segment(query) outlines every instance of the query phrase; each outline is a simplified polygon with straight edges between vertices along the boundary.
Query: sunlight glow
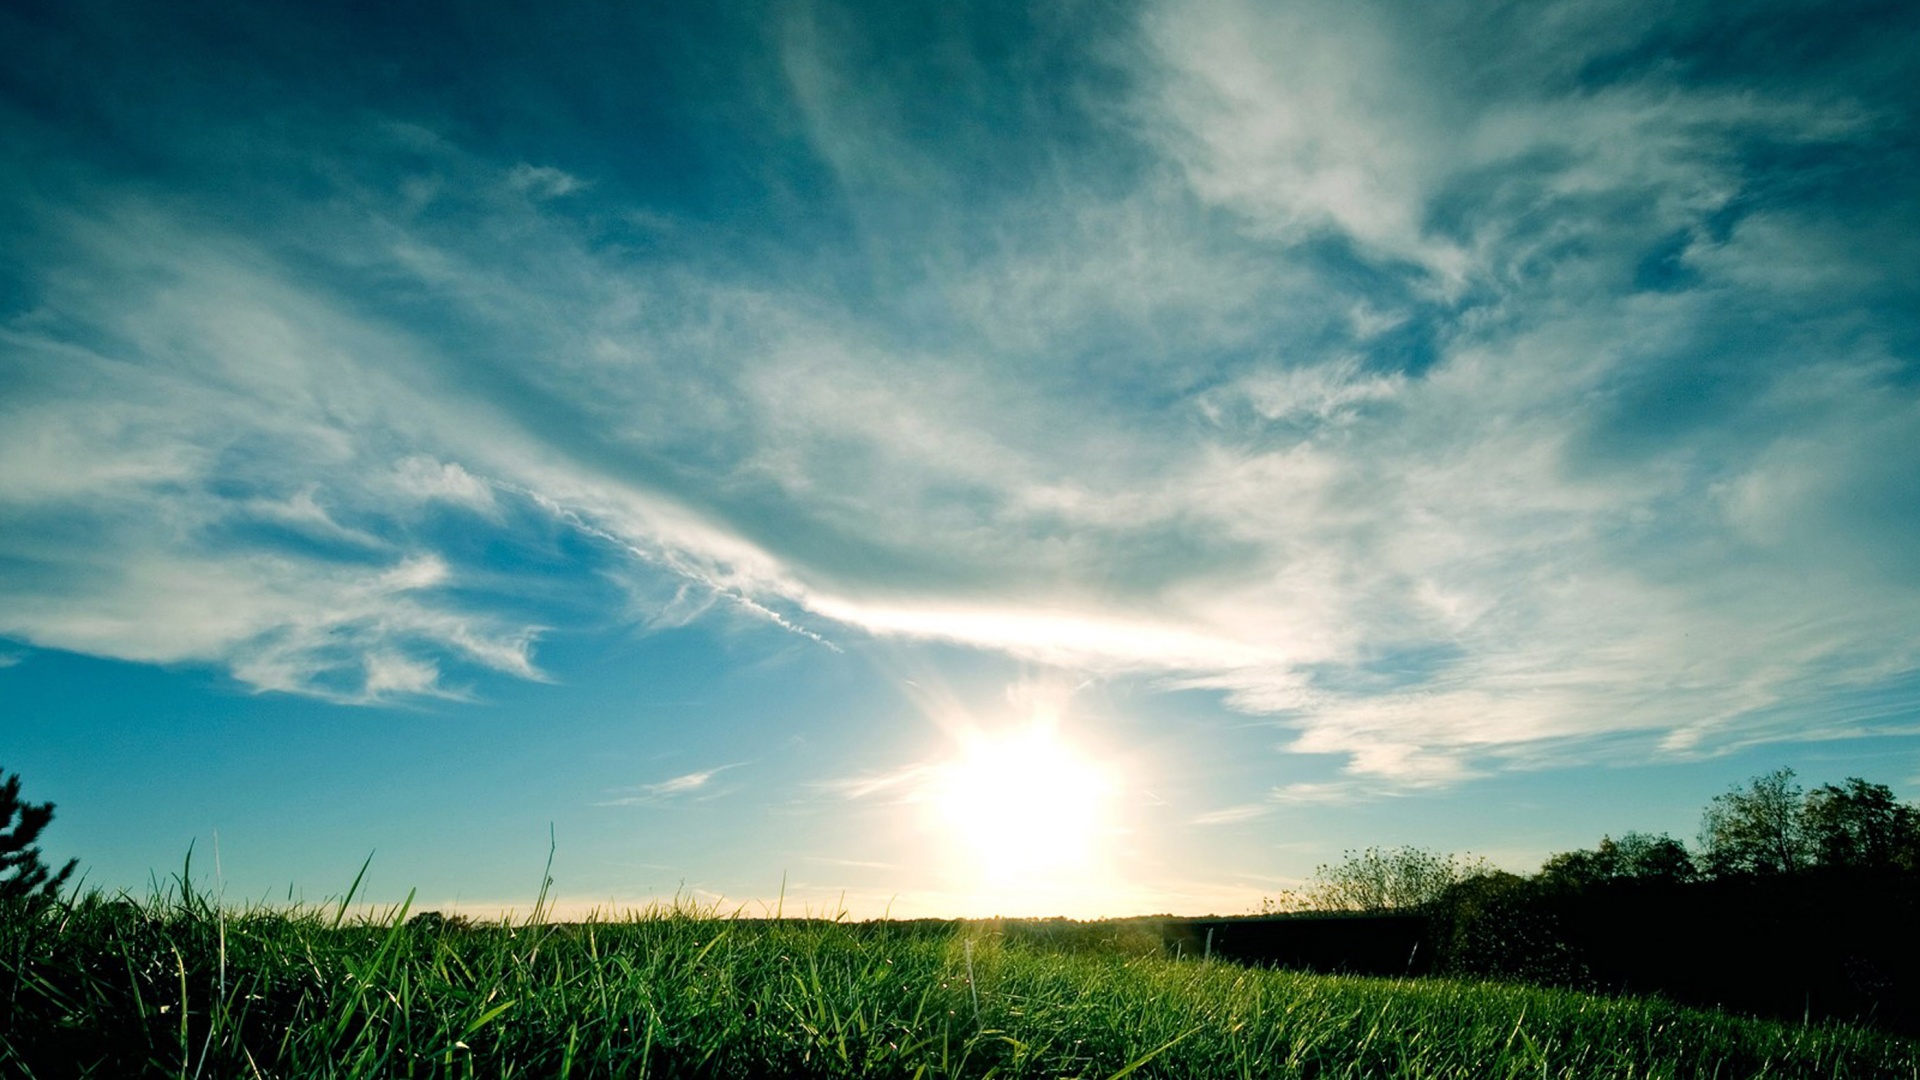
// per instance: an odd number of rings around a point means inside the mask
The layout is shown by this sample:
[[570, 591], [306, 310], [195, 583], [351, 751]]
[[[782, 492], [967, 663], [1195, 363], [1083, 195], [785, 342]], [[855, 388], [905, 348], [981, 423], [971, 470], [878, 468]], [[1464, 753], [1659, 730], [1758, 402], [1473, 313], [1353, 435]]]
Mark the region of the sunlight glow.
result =
[[962, 865], [954, 867], [972, 878], [984, 900], [1056, 893], [1081, 883], [1103, 866], [1114, 831], [1113, 810], [1117, 785], [1111, 770], [1091, 761], [1061, 739], [1052, 724], [1039, 723], [1000, 733], [964, 732], [959, 756], [934, 771], [929, 794], [937, 826], [953, 839]]

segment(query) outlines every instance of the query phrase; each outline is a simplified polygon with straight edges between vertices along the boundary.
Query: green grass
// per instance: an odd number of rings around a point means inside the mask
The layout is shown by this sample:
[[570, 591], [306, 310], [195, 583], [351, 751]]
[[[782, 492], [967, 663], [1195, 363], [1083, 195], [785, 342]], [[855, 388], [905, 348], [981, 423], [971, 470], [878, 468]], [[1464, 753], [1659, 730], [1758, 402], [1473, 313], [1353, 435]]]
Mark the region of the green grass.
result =
[[1781, 1025], [1645, 1001], [1446, 980], [1393, 981], [1307, 975], [1164, 957], [1150, 933], [1128, 924], [863, 923], [733, 918], [682, 906], [624, 919], [575, 924], [406, 922], [404, 906], [377, 917], [347, 918], [344, 907], [222, 912], [187, 888], [141, 903], [90, 898], [0, 928], [0, 1076], [30, 1077], [586, 1077], [590, 1076], [1556, 1078], [1920, 1077], [1920, 1045], [1855, 1028]]

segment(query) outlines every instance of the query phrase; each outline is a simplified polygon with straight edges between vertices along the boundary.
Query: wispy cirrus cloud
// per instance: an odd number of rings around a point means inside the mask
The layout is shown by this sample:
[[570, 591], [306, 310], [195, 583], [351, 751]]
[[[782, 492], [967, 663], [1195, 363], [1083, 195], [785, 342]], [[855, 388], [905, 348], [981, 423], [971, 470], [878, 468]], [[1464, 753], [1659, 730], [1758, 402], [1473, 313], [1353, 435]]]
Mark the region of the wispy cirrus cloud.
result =
[[[29, 200], [10, 179], [23, 296], [0, 332], [11, 372], [0, 431], [1, 633], [29, 643], [157, 662], [218, 664], [253, 687], [360, 700], [454, 694], [481, 676], [537, 677], [541, 628], [570, 620], [668, 625], [730, 618], [843, 648], [865, 636], [959, 644], [1041, 663], [1211, 692], [1282, 729], [1291, 750], [1343, 755], [1357, 785], [1444, 784], [1600, 740], [1642, 754], [1701, 753], [1751, 740], [1870, 730], [1846, 696], [1913, 671], [1919, 427], [1912, 388], [1914, 201], [1867, 182], [1897, 159], [1898, 101], [1871, 73], [1804, 80], [1761, 56], [1706, 56], [1694, 14], [1613, 3], [1548, 4], [1529, 17], [1479, 6], [1180, 2], [1104, 24], [1045, 87], [1002, 76], [958, 46], [939, 73], [971, 93], [930, 97], [874, 46], [885, 28], [817, 6], [782, 23], [756, 98], [792, 138], [754, 160], [813, 201], [792, 219], [775, 196], [736, 216], [633, 194], [619, 168], [463, 145], [406, 117], [272, 135], [239, 120], [200, 141], [270, 177], [236, 225], [209, 209], [217, 195], [98, 180]], [[912, 775], [849, 780], [849, 796], [905, 790]], [[1881, 57], [1873, 40], [1842, 34], [1832, 49]], [[517, 553], [509, 569], [475, 537]]]
[[814, 785], [816, 789], [844, 799], [857, 800], [882, 797], [882, 801], [905, 803], [919, 801], [923, 798], [924, 790], [938, 774], [938, 766], [926, 763], [914, 763], [892, 769], [866, 773], [851, 777], [819, 782]]
[[730, 770], [746, 766], [749, 762], [736, 762], [673, 777], [661, 781], [640, 785], [634, 793], [595, 803], [599, 806], [640, 806], [661, 804], [684, 798], [713, 798], [723, 794], [711, 785], [715, 777]]
[[1223, 808], [1198, 814], [1190, 819], [1190, 824], [1201, 826], [1215, 826], [1235, 824], [1258, 819], [1265, 816], [1271, 812], [1271, 807], [1256, 804], [1249, 804]]

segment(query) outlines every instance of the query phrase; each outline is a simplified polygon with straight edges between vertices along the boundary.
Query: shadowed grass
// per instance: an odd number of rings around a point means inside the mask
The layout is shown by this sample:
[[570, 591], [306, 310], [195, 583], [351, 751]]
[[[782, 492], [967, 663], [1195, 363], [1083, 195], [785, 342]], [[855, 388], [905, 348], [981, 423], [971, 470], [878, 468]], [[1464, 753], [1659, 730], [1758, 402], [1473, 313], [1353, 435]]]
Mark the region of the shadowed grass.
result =
[[1537, 1078], [1541, 1077], [1920, 1077], [1920, 1049], [1910, 1042], [1848, 1027], [1795, 1027], [1676, 1008], [1662, 1003], [1444, 980], [1393, 981], [1317, 976], [1168, 958], [1125, 933], [1036, 931], [1031, 924], [753, 920], [684, 905], [578, 924], [473, 924], [409, 915], [405, 905], [356, 919], [328, 909], [220, 911], [184, 885], [148, 902], [87, 898], [0, 929], [0, 1073], [26, 1077], [581, 1077], [592, 1076]]

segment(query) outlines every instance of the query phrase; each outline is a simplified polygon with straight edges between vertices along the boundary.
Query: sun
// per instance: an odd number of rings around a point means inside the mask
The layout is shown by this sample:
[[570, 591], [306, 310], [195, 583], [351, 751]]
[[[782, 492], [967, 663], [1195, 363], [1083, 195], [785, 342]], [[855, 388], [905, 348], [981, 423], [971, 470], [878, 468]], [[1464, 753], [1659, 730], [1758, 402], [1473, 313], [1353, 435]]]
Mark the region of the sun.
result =
[[938, 826], [952, 839], [966, 871], [991, 892], [1045, 890], [1071, 882], [1100, 863], [1113, 832], [1112, 806], [1117, 785], [1111, 769], [1090, 760], [1062, 739], [1051, 724], [1037, 724], [998, 733], [965, 732], [958, 756], [935, 770], [930, 799]]

